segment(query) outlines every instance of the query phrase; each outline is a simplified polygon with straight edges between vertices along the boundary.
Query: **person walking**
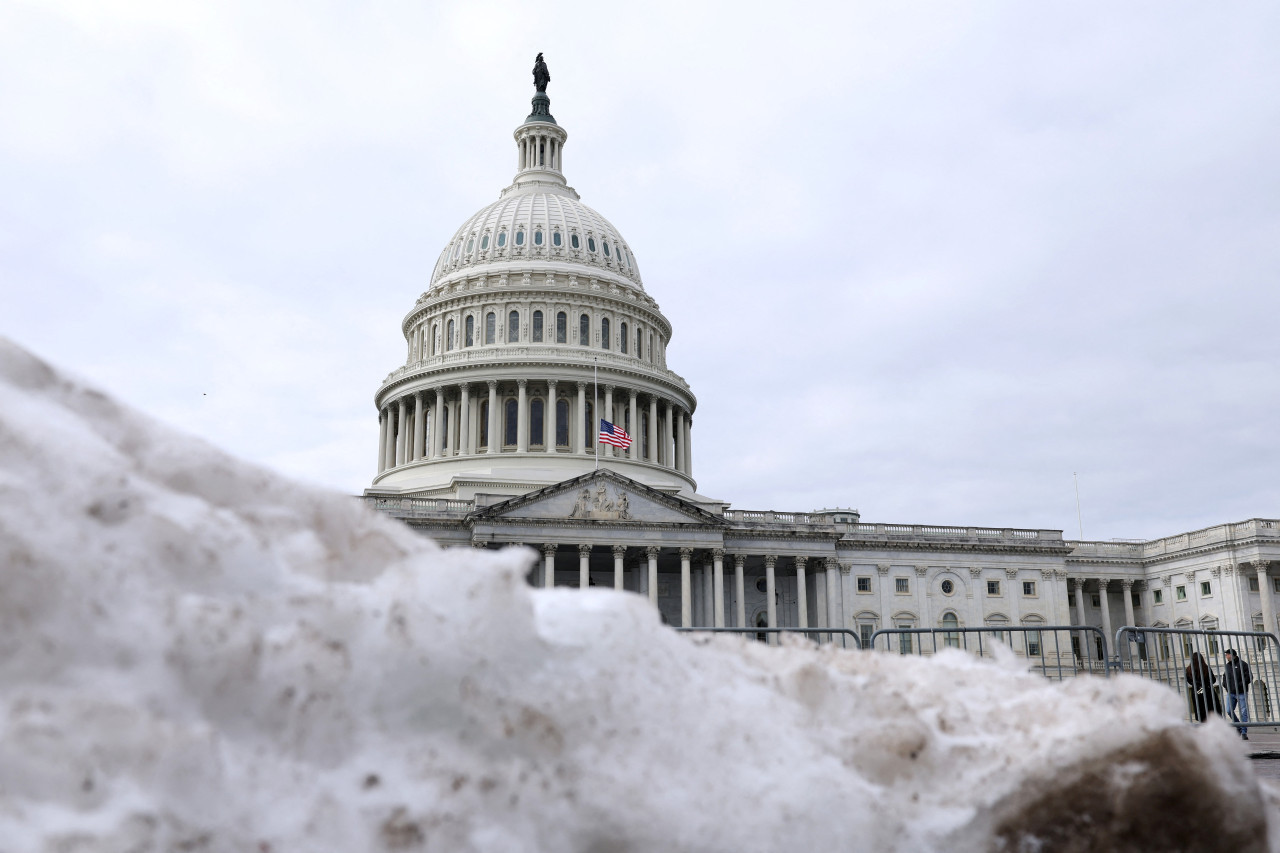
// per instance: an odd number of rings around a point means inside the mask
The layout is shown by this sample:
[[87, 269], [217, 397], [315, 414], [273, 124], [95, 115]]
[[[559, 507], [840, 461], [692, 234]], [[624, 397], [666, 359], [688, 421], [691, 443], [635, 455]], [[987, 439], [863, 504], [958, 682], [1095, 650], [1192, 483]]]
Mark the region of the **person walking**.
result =
[[[1252, 681], [1252, 677], [1248, 663], [1242, 660], [1234, 649], [1227, 649], [1225, 655], [1227, 660], [1224, 670], [1223, 682], [1227, 695], [1227, 711], [1234, 722], [1247, 724], [1249, 720], [1247, 690]], [[1242, 725], [1237, 727], [1240, 737], [1244, 740], [1249, 740], [1247, 727]], [[1238, 706], [1239, 716], [1235, 713]]]
[[1221, 704], [1215, 700], [1217, 677], [1212, 672], [1200, 652], [1196, 651], [1192, 653], [1189, 665], [1185, 669], [1186, 680], [1192, 691], [1196, 721], [1203, 723], [1210, 712], [1221, 713]]

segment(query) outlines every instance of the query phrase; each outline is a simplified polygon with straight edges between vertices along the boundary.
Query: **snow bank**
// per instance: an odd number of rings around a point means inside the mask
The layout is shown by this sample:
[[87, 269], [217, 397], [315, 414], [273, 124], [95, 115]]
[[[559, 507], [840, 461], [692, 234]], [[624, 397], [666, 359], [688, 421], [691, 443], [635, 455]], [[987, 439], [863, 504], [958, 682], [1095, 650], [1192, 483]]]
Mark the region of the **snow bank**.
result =
[[446, 551], [343, 497], [292, 484], [148, 420], [0, 340], [0, 851], [320, 851], [995, 850], [1266, 849], [1264, 800], [1226, 725], [1185, 726], [1176, 694], [1136, 680], [1080, 680], [1064, 687], [956, 652], [929, 660], [684, 637], [666, 629], [641, 597], [608, 591], [530, 590], [521, 579], [534, 553]]

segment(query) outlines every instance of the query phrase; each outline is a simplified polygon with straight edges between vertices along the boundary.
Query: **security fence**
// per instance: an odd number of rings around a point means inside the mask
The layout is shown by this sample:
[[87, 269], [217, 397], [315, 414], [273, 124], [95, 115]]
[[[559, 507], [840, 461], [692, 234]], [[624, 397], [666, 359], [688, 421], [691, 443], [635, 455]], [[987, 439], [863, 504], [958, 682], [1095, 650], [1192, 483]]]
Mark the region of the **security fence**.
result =
[[[874, 650], [910, 655], [933, 655], [946, 648], [966, 650], [980, 657], [992, 657], [997, 645], [1007, 646], [1017, 656], [1025, 659], [1029, 670], [1038, 672], [1053, 680], [1063, 680], [1083, 674], [1107, 675], [1109, 658], [1106, 635], [1098, 628], [1089, 626], [1035, 626], [1001, 627], [902, 628], [877, 630], [871, 637], [868, 647]], [[1101, 649], [1101, 660], [1096, 652]]]
[[802, 628], [767, 628], [729, 627], [723, 628], [701, 627], [678, 627], [676, 631], [684, 633], [728, 633], [752, 636], [760, 642], [776, 643], [776, 638], [770, 636], [783, 634], [800, 635], [817, 644], [835, 644], [847, 649], [857, 649], [861, 648], [858, 634], [851, 629], [824, 627]]
[[[1274, 634], [1260, 632], [1126, 626], [1116, 632], [1116, 648], [1129, 651], [1120, 669], [1138, 676], [1163, 683], [1185, 696], [1188, 720], [1202, 721], [1212, 714], [1222, 715], [1241, 728], [1280, 723], [1280, 704], [1273, 694], [1280, 683], [1280, 642]], [[1228, 660], [1228, 652], [1234, 652], [1242, 665], [1238, 668]]]

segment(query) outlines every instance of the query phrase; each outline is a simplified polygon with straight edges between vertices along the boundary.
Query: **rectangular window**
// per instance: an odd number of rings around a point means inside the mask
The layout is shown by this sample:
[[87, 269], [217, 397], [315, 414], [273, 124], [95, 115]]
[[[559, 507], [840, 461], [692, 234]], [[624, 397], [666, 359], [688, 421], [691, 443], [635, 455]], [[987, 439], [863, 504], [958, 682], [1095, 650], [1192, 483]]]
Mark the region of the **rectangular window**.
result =
[[1000, 581], [996, 580], [989, 580], [986, 582], [987, 592], [987, 596], [1000, 596]]
[[1036, 583], [1033, 581], [1024, 581], [1022, 585], [1023, 589], [1023, 596], [1032, 597], [1036, 596]]
[[871, 578], [868, 576], [860, 576], [856, 578], [857, 584], [857, 592], [862, 593], [871, 593]]
[[909, 579], [900, 577], [895, 579], [895, 592], [898, 594], [909, 594]]
[[1026, 648], [1028, 656], [1037, 657], [1041, 655], [1041, 639], [1039, 631], [1029, 631], [1026, 635]]
[[1092, 607], [1096, 609], [1100, 609], [1101, 605], [1101, 599], [1099, 594], [1092, 594], [1091, 597], [1091, 603]]
[[1280, 593], [1280, 578], [1273, 578], [1273, 590]]
[[563, 312], [558, 312], [556, 319], [556, 343], [567, 343], [567, 315]]
[[1134, 608], [1141, 608], [1141, 603], [1140, 594], [1136, 592], [1131, 592], [1131, 603]]
[[1252, 576], [1248, 578], [1248, 586], [1250, 592], [1259, 592], [1260, 588], [1257, 576]]
[[858, 625], [859, 633], [860, 647], [863, 649], [870, 649], [872, 636], [875, 630], [875, 626], [867, 623], [862, 623]]
[[1179, 601], [1183, 601], [1186, 600], [1186, 586], [1180, 585], [1175, 588], [1176, 599]]
[[542, 342], [544, 333], [543, 326], [543, 315], [541, 311], [535, 311], [533, 315], [532, 338], [532, 342]]
[[1203, 581], [1200, 585], [1201, 596], [1211, 596], [1211, 582], [1207, 581]]
[[[895, 635], [899, 638], [900, 653], [904, 655], [913, 653], [913, 634], [909, 633]], [[896, 625], [900, 629], [909, 629], [914, 627], [910, 622], [901, 622]]]
[[1162, 604], [1163, 596], [1162, 590], [1157, 589], [1153, 591], [1153, 603], [1158, 605]]

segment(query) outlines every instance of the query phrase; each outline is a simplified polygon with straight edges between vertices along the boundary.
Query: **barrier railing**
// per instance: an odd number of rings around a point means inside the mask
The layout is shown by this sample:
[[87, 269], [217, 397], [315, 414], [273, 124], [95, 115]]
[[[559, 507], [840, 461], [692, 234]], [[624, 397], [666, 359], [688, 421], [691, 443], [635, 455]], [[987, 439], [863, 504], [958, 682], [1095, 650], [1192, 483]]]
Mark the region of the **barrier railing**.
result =
[[[1017, 655], [1026, 659], [1028, 668], [1058, 681], [1084, 674], [1107, 675], [1109, 656], [1106, 635], [1099, 628], [1087, 626], [994, 626], [978, 628], [902, 628], [877, 630], [870, 638], [869, 649], [908, 655], [933, 655], [946, 648], [961, 649], [982, 657], [991, 657], [997, 644], [1007, 646]], [[1090, 650], [1088, 642], [1090, 638], [1096, 640], [1096, 646]], [[1096, 654], [1099, 647], [1102, 651], [1101, 658]]]
[[857, 649], [861, 647], [857, 633], [849, 629], [825, 627], [803, 628], [758, 628], [736, 627], [717, 628], [709, 627], [677, 627], [676, 631], [684, 633], [734, 633], [748, 635], [755, 635], [760, 642], [766, 642], [770, 634], [796, 634], [801, 635], [820, 645], [824, 643], [823, 636], [827, 644], [836, 643], [845, 648]]
[[[1124, 626], [1117, 631], [1115, 640], [1117, 649], [1128, 644], [1129, 658], [1120, 667], [1122, 671], [1165, 684], [1185, 696], [1189, 721], [1203, 721], [1213, 714], [1224, 716], [1243, 732], [1250, 726], [1280, 724], [1280, 704], [1272, 694], [1280, 683], [1280, 639], [1267, 632], [1189, 629], [1135, 626]], [[1233, 651], [1244, 666], [1238, 671], [1232, 664], [1229, 671], [1228, 651]]]

